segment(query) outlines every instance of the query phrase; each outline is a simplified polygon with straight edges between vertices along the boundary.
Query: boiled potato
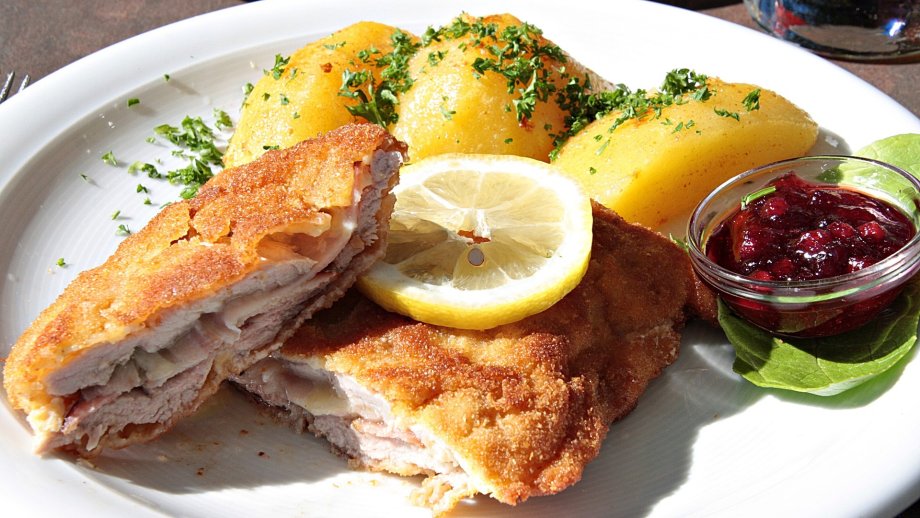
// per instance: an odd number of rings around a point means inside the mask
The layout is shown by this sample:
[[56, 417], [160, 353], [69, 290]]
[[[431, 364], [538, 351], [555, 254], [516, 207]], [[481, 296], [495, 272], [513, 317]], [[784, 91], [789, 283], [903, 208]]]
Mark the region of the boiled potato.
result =
[[[494, 36], [486, 36], [479, 41], [472, 31], [458, 38], [445, 37], [424, 47], [409, 60], [409, 72], [414, 81], [411, 88], [400, 95], [397, 109], [398, 120], [391, 128], [393, 135], [409, 144], [409, 156], [413, 161], [434, 155], [451, 152], [519, 155], [546, 161], [553, 146], [552, 132], [562, 132], [566, 113], [553, 102], [537, 102], [532, 117], [519, 122], [513, 104], [526, 84], [517, 87], [509, 94], [506, 77], [492, 69], [478, 75], [472, 66], [476, 59], [495, 60], [489, 48], [502, 47], [507, 43]], [[511, 15], [496, 15], [481, 18], [483, 24], [495, 23], [498, 27], [498, 34], [509, 25], [520, 26], [522, 22]], [[553, 75], [552, 81], [558, 88], [563, 85], [563, 79], [557, 71], [563, 63], [544, 57], [543, 64]], [[538, 44], [544, 45], [549, 42], [537, 35]], [[520, 56], [526, 60], [532, 57], [528, 54]]]
[[345, 69], [355, 72], [359, 68], [375, 69], [374, 60], [363, 61], [358, 58], [358, 52], [374, 48], [385, 54], [392, 49], [391, 36], [397, 29], [388, 25], [372, 22], [359, 22], [303, 47], [291, 55], [287, 64], [272, 69], [258, 81], [244, 103], [241, 116], [224, 157], [225, 166], [231, 167], [252, 161], [273, 146], [284, 148], [351, 122], [364, 119], [351, 115], [345, 107], [358, 101], [339, 95]]
[[808, 114], [774, 92], [760, 88], [759, 109], [751, 109], [742, 101], [758, 87], [746, 84], [732, 84], [710, 78], [709, 88], [713, 95], [706, 101], [690, 101], [665, 107], [658, 118], [651, 114], [639, 119], [631, 119], [612, 131], [607, 131], [620, 114], [615, 112], [593, 122], [563, 145], [554, 164], [578, 181], [591, 197], [616, 211], [627, 220], [654, 228], [676, 217], [688, 215], [698, 202], [725, 180], [752, 167], [804, 154], [815, 144], [818, 128]]

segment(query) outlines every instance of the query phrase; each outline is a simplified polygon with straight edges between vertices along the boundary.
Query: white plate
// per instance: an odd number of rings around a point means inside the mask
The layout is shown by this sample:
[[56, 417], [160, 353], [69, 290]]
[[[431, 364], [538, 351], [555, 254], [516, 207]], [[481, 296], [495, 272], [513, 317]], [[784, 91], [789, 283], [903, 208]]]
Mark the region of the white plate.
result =
[[[185, 114], [209, 117], [214, 106], [236, 115], [243, 85], [271, 67], [275, 53], [287, 54], [305, 43], [361, 19], [374, 19], [418, 32], [428, 25], [446, 23], [463, 9], [476, 15], [508, 11], [539, 26], [560, 46], [610, 80], [638, 87], [654, 87], [671, 68], [688, 67], [732, 81], [751, 82], [776, 90], [810, 112], [829, 135], [836, 134], [844, 151], [897, 132], [920, 132], [918, 119], [875, 89], [825, 61], [752, 31], [688, 11], [647, 3], [570, 1], [562, 9], [557, 2], [470, 2], [462, 7], [421, 0], [403, 3], [345, 0], [333, 3], [259, 2], [197, 17], [127, 40], [54, 73], [0, 107], [0, 273], [0, 341], [6, 348], [79, 271], [102, 262], [119, 243], [114, 229], [121, 222], [137, 230], [154, 213], [134, 190], [139, 181], [151, 188], [154, 207], [175, 197], [175, 189], [103, 164], [100, 156], [110, 149], [122, 163], [168, 157], [168, 148], [145, 143], [155, 124], [178, 123]], [[909, 359], [887, 376], [854, 393], [827, 400], [758, 389], [740, 380], [731, 370], [733, 354], [720, 332], [694, 326], [687, 331], [680, 360], [649, 388], [635, 412], [613, 427], [599, 458], [588, 466], [581, 482], [561, 494], [533, 499], [514, 509], [482, 497], [460, 506], [455, 516], [818, 516], [892, 515], [920, 496], [920, 364]], [[318, 440], [294, 434], [264, 418], [233, 392], [225, 391], [197, 415], [157, 442], [98, 458], [95, 469], [67, 458], [37, 458], [30, 454], [30, 434], [18, 413], [0, 411], [0, 496], [5, 516], [119, 515], [246, 516], [426, 516], [425, 510], [408, 505], [406, 498], [416, 481], [351, 471]], [[128, 109], [125, 101], [134, 96], [142, 103]], [[60, 256], [70, 265], [62, 269], [54, 265]], [[115, 210], [123, 211], [119, 222], [109, 219]]]

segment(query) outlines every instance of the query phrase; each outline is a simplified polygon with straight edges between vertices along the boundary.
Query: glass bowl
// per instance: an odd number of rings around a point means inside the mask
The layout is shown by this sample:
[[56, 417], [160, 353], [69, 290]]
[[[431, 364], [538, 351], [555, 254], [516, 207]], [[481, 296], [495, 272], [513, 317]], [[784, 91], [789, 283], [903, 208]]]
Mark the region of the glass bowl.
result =
[[[701, 280], [714, 289], [725, 303], [739, 316], [756, 325], [778, 335], [798, 337], [828, 336], [854, 329], [868, 322], [895, 299], [903, 286], [920, 268], [920, 182], [910, 173], [889, 164], [869, 159], [847, 156], [809, 156], [777, 162], [742, 173], [719, 186], [696, 207], [689, 221], [687, 242], [692, 265]], [[721, 222], [731, 216], [745, 196], [763, 189], [772, 180], [792, 172], [807, 181], [821, 185], [849, 188], [887, 202], [900, 210], [914, 225], [915, 233], [904, 246], [891, 255], [868, 267], [846, 274], [820, 279], [797, 281], [759, 280], [733, 272], [717, 264], [707, 256], [705, 249], [707, 241]]]

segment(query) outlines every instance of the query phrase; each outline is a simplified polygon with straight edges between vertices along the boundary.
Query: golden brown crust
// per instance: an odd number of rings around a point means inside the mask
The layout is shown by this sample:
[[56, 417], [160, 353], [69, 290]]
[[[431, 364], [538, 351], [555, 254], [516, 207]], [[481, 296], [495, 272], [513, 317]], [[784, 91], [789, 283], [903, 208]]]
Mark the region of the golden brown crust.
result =
[[282, 355], [292, 359], [322, 356], [327, 369], [352, 376], [368, 390], [381, 394], [390, 404], [396, 417], [426, 426], [462, 458], [478, 487], [504, 503], [514, 504], [534, 495], [553, 494], [578, 481], [587, 462], [596, 456], [610, 424], [630, 412], [649, 381], [677, 358], [681, 328], [697, 296], [694, 278], [687, 255], [667, 239], [644, 228], [628, 224], [611, 211], [595, 203], [594, 244], [588, 273], [577, 288], [549, 310], [519, 322], [486, 331], [462, 331], [418, 323], [384, 311], [355, 291], [301, 328], [282, 348]]
[[168, 205], [142, 230], [128, 237], [103, 265], [80, 274], [49, 308], [43, 311], [12, 348], [4, 369], [4, 385], [12, 405], [27, 412], [54, 402], [42, 382], [47, 375], [99, 343], [117, 341], [133, 331], [154, 325], [164, 310], [201, 299], [238, 280], [259, 266], [257, 249], [261, 239], [292, 224], [307, 225], [322, 219], [322, 211], [352, 205], [354, 188], [354, 164], [365, 159], [378, 147], [391, 147], [395, 140], [379, 127], [367, 124], [349, 125], [288, 149], [268, 153], [259, 161], [221, 172], [201, 188], [196, 198]]

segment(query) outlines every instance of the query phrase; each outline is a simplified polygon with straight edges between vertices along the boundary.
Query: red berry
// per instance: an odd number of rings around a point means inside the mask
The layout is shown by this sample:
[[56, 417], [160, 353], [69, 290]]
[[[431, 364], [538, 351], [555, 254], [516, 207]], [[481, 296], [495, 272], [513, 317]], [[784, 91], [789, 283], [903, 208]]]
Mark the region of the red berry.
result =
[[795, 266], [792, 260], [784, 257], [780, 259], [773, 264], [771, 268], [771, 272], [773, 276], [778, 278], [787, 277], [791, 276], [794, 271]]
[[749, 277], [756, 280], [767, 281], [772, 280], [772, 276], [767, 272], [763, 270], [756, 270], [749, 275]]
[[786, 200], [782, 197], [774, 196], [765, 201], [758, 211], [760, 217], [766, 219], [775, 219], [784, 215], [788, 209], [789, 206]]
[[807, 254], [816, 254], [825, 250], [827, 244], [832, 240], [833, 236], [828, 230], [821, 229], [807, 231], [802, 233], [798, 240], [796, 249]]
[[836, 237], [843, 239], [848, 239], [857, 235], [856, 230], [850, 225], [844, 222], [838, 221], [834, 221], [827, 226], [827, 230]]
[[877, 221], [871, 221], [858, 226], [857, 231], [864, 240], [871, 242], [881, 242], [886, 236], [886, 231]]

